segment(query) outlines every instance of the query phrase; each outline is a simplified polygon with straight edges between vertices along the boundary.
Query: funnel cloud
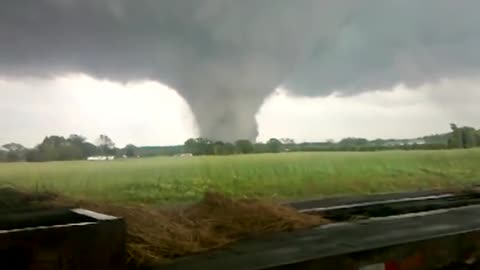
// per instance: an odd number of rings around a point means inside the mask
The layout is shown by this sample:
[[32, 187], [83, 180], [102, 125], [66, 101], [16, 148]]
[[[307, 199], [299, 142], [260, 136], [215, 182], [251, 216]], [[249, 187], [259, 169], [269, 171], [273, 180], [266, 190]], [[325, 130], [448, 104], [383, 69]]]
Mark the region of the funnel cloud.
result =
[[353, 94], [374, 89], [387, 88], [397, 84], [418, 85], [446, 78], [477, 76], [480, 72], [480, 17], [475, 13], [480, 7], [480, 2], [473, 0], [406, 0], [402, 1], [388, 0], [301, 0], [297, 1], [283, 0], [194, 0], [3, 0], [0, 5], [0, 76], [19, 78], [37, 76], [54, 76], [77, 72], [121, 82], [152, 80], [163, 83], [177, 90], [189, 104], [194, 114], [202, 136], [229, 141], [242, 138], [255, 139], [258, 134], [255, 116], [264, 99], [281, 85], [294, 95], [309, 96], [329, 95], [333, 92]]

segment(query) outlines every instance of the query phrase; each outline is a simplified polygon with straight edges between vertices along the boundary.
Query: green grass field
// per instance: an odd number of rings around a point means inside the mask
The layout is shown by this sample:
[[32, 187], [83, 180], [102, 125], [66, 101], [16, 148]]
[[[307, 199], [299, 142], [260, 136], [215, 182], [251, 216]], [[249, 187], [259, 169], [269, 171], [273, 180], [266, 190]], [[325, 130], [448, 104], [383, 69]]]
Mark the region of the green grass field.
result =
[[166, 157], [120, 160], [108, 162], [77, 161], [73, 162], [29, 163], [0, 163], [0, 183], [9, 183], [22, 187], [60, 192], [69, 196], [99, 200], [143, 202], [152, 203], [192, 201], [200, 198], [204, 192], [210, 190], [222, 192], [234, 197], [251, 196], [267, 198], [296, 199], [338, 194], [373, 193], [448, 187], [480, 181], [480, 149], [474, 150], [422, 151], [354, 152], [291, 153], [273, 154], [245, 155], [218, 157], [194, 157], [190, 158]]

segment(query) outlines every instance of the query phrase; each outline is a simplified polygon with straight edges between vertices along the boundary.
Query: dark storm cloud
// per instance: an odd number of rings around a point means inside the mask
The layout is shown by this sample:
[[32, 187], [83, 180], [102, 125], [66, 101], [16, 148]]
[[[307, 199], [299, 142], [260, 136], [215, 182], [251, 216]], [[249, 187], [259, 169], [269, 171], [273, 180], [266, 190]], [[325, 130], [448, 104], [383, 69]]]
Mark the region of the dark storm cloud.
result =
[[422, 0], [383, 1], [329, 0], [174, 0], [2, 0], [0, 11], [0, 75], [13, 76], [56, 75], [71, 72], [84, 72], [97, 77], [120, 81], [151, 79], [165, 83], [178, 90], [191, 106], [203, 136], [222, 139], [253, 138], [258, 134], [254, 116], [266, 96], [282, 83], [295, 93], [306, 95], [323, 95], [335, 90], [343, 90], [347, 93], [392, 85], [401, 82], [416, 84], [441, 78], [476, 74], [480, 65], [478, 19], [475, 13], [480, 6], [477, 0]]
[[480, 1], [474, 0], [451, 1], [447, 0], [409, 0], [393, 1], [376, 0], [372, 1], [359, 1], [363, 3], [351, 15], [348, 21], [333, 39], [320, 41], [309, 60], [290, 77], [287, 83], [288, 88], [294, 89], [296, 94], [316, 96], [320, 93], [330, 93], [333, 89], [345, 93], [353, 93], [365, 90], [390, 88], [396, 84], [402, 83], [412, 87], [446, 78], [471, 77], [480, 75], [480, 17], [477, 12], [480, 8]]
[[85, 72], [94, 76], [123, 81], [146, 79], [158, 80], [178, 90], [189, 103], [204, 136], [223, 139], [254, 138], [257, 132], [254, 116], [264, 99], [298, 63], [318, 38], [327, 33], [324, 29], [332, 28], [344, 16], [336, 12], [344, 12], [346, 8], [330, 8], [342, 6], [339, 1], [303, 0], [299, 1], [281, 0], [238, 0], [138, 0], [134, 1], [120, 0], [5, 0], [1, 2], [0, 17], [0, 73], [17, 76], [74, 72]]

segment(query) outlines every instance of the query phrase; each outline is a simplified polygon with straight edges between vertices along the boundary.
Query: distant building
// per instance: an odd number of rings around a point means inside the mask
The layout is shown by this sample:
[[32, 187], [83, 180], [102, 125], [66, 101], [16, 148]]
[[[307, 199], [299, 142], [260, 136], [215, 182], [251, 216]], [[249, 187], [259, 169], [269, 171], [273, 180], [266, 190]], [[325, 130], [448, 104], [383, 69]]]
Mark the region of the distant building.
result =
[[193, 157], [193, 154], [191, 153], [183, 153], [175, 155], [177, 157]]
[[410, 145], [422, 145], [426, 144], [426, 141], [422, 139], [413, 139], [415, 140], [410, 140], [407, 142], [409, 146]]
[[386, 146], [392, 147], [397, 146], [417, 145], [422, 145], [426, 144], [426, 141], [423, 139], [411, 139], [407, 140], [401, 140], [389, 141], [383, 144]]
[[105, 161], [114, 160], [115, 158], [115, 156], [91, 156], [93, 157], [88, 157], [87, 160], [90, 161]]

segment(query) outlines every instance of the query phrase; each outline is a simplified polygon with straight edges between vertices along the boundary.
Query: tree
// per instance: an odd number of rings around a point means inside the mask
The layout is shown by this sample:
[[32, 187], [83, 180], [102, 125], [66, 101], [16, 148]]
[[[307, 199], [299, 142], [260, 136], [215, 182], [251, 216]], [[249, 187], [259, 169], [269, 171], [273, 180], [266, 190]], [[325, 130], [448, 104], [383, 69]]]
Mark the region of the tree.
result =
[[199, 153], [198, 146], [196, 140], [192, 138], [189, 138], [186, 142], [185, 140], [184, 146], [185, 152], [192, 153], [194, 155], [198, 155]]
[[97, 144], [100, 150], [103, 155], [115, 155], [116, 151], [115, 150], [115, 144], [112, 140], [112, 139], [107, 136], [102, 134], [103, 135], [100, 135], [97, 141]]
[[67, 141], [64, 137], [53, 135], [55, 136], [49, 136], [45, 137], [41, 144], [40, 144], [35, 148], [38, 149], [38, 161], [55, 161], [73, 159], [69, 157], [68, 150], [62, 148], [66, 147], [69, 145]]
[[254, 146], [254, 152], [257, 153], [268, 153], [269, 151], [268, 147], [266, 143], [255, 143]]
[[43, 140], [42, 144], [49, 145], [56, 147], [62, 146], [63, 145], [67, 143], [67, 140], [62, 136], [58, 136], [54, 135], [52, 136], [48, 136]]
[[275, 138], [272, 138], [268, 140], [267, 145], [269, 152], [273, 153], [277, 153], [281, 152], [283, 144], [279, 140]]
[[86, 142], [82, 144], [83, 153], [83, 157], [86, 158], [100, 154], [100, 149], [95, 145], [91, 143], [87, 142]]
[[84, 159], [90, 156], [90, 144], [86, 142], [86, 138], [80, 135], [73, 134], [68, 137], [67, 142], [68, 145], [65, 150], [71, 151], [70, 152], [67, 159], [74, 160]]
[[5, 161], [12, 162], [20, 161], [25, 160], [25, 155], [28, 149], [23, 146], [23, 145], [16, 143], [11, 143], [3, 145], [3, 148], [7, 150], [5, 154]]
[[349, 146], [363, 146], [369, 143], [370, 142], [366, 139], [362, 138], [348, 137], [350, 138], [345, 138], [340, 141], [339, 143], [340, 145]]
[[477, 130], [476, 133], [477, 146], [480, 146], [480, 130]]
[[4, 162], [7, 161], [7, 151], [1, 150], [0, 148], [0, 162]]
[[237, 140], [235, 143], [236, 152], [239, 153], [247, 154], [249, 153], [253, 153], [254, 149], [253, 144], [248, 140]]
[[67, 140], [72, 143], [77, 145], [81, 145], [85, 143], [86, 142], [86, 138], [80, 135], [75, 134], [71, 134], [68, 138]]
[[10, 152], [20, 152], [28, 150], [23, 145], [16, 143], [12, 143], [14, 142], [7, 144], [3, 145], [3, 149], [4, 148]]
[[21, 161], [22, 159], [22, 158], [18, 152], [9, 151], [8, 153], [7, 151], [6, 160], [8, 162], [14, 162]]
[[197, 138], [197, 142], [199, 145], [200, 149], [200, 153], [203, 155], [212, 155], [214, 154], [213, 143], [211, 140], [204, 138]]
[[463, 148], [464, 143], [463, 142], [462, 130], [457, 127], [457, 125], [452, 123], [450, 125], [452, 132], [450, 137], [448, 141], [448, 144], [449, 148]]
[[215, 141], [217, 142], [213, 143], [213, 154], [216, 155], [230, 155], [235, 153], [235, 146], [231, 143], [225, 143], [221, 141]]
[[227, 155], [231, 155], [235, 153], [235, 148], [234, 144], [228, 142], [223, 145], [223, 154]]
[[125, 155], [130, 158], [133, 157], [137, 156], [137, 148], [136, 146], [132, 144], [128, 144], [125, 148]]
[[474, 128], [470, 127], [465, 127], [463, 128], [462, 129], [462, 139], [464, 144], [463, 147], [466, 148], [471, 148], [476, 147], [478, 142], [477, 143], [476, 131]]
[[210, 140], [203, 138], [195, 138], [197, 139], [189, 138], [184, 144], [184, 148], [186, 152], [191, 153], [194, 155], [210, 155], [214, 154], [214, 143]]
[[213, 143], [213, 154], [216, 155], [222, 155], [226, 154], [224, 152], [224, 147], [225, 143], [221, 141], [217, 141]]
[[448, 141], [448, 144], [449, 148], [472, 148], [478, 146], [480, 143], [477, 132], [474, 128], [470, 127], [464, 127], [460, 128], [455, 124], [451, 124], [452, 133]]
[[65, 143], [67, 144], [61, 146], [56, 149], [58, 153], [58, 160], [79, 160], [83, 158], [83, 154], [82, 150], [80, 146], [69, 143]]
[[80, 157], [77, 159], [85, 159], [91, 156], [97, 155], [101, 152], [100, 151], [94, 144], [87, 142], [85, 137], [80, 135], [75, 134], [71, 134], [67, 140], [70, 144], [79, 149], [77, 149], [73, 150], [81, 153]]
[[26, 152], [26, 160], [33, 162], [51, 161], [74, 160], [80, 160], [99, 153], [99, 149], [94, 145], [86, 141], [86, 138], [80, 135], [72, 134], [66, 139], [63, 137], [54, 135], [45, 137], [41, 143], [34, 148]]
[[30, 149], [32, 150], [28, 150], [26, 154], [26, 161], [29, 162], [38, 162], [45, 161], [38, 150], [39, 149]]

